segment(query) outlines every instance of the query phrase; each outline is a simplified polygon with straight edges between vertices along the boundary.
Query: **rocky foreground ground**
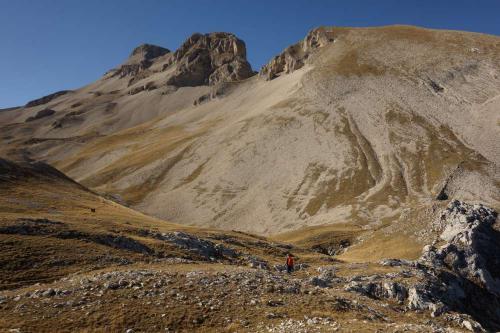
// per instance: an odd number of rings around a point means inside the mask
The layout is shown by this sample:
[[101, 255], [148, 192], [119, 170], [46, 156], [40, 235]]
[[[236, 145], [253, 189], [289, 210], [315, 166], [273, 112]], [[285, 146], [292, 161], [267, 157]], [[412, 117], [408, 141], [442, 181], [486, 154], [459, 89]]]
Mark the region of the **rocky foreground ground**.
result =
[[237, 256], [227, 239], [217, 246], [219, 252], [214, 252], [210, 242], [184, 233], [174, 233], [163, 238], [195, 253], [197, 258], [207, 254], [207, 260], [191, 260], [184, 258], [165, 258], [149, 263], [137, 263], [86, 273], [75, 273], [49, 284], [36, 284], [13, 290], [6, 290], [0, 293], [0, 329], [9, 332], [99, 331], [128, 332], [333, 332], [460, 332], [464, 331], [481, 332], [498, 330], [500, 326], [500, 309], [498, 279], [499, 241], [495, 227], [496, 213], [487, 207], [452, 201], [432, 227], [441, 235], [435, 243], [425, 247], [421, 258], [416, 261], [389, 259], [376, 263], [343, 263], [332, 257], [323, 257], [323, 263], [309, 265], [306, 255], [299, 256], [297, 270], [292, 274], [284, 273], [284, 267], [250, 257], [231, 261], [222, 261], [210, 256], [216, 253], [225, 253], [226, 257]]

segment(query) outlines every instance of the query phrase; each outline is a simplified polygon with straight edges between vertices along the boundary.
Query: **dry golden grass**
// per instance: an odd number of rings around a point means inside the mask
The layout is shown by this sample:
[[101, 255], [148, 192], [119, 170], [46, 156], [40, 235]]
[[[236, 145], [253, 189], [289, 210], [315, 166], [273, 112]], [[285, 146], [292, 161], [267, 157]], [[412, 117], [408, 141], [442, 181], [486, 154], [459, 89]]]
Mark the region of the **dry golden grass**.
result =
[[[300, 192], [304, 191], [309, 192], [312, 187], [316, 187], [314, 195], [307, 203], [302, 212], [310, 216], [314, 216], [323, 207], [330, 209], [340, 205], [347, 205], [356, 202], [355, 198], [364, 193], [376, 184], [376, 181], [380, 178], [381, 172], [376, 156], [368, 142], [359, 132], [353, 123], [347, 117], [342, 117], [340, 123], [337, 128], [338, 134], [343, 136], [350, 144], [352, 153], [353, 167], [347, 171], [340, 173], [330, 169], [326, 166], [313, 163], [308, 166], [305, 177], [289, 198], [287, 204], [288, 210], [295, 205], [295, 196]], [[318, 182], [320, 176], [324, 176], [322, 181]]]
[[[29, 316], [22, 316], [17, 312], [7, 313], [0, 307], [0, 313], [7, 315], [0, 318], [0, 328], [22, 327], [23, 331], [52, 332], [56, 327], [58, 332], [121, 332], [129, 328], [145, 328], [149, 331], [165, 331], [165, 327], [177, 332], [264, 332], [267, 325], [277, 325], [284, 320], [290, 319], [303, 321], [305, 317], [331, 318], [341, 325], [342, 331], [363, 332], [378, 331], [388, 327], [386, 320], [370, 317], [366, 307], [370, 307], [394, 323], [423, 323], [431, 317], [428, 313], [403, 312], [401, 306], [392, 301], [388, 301], [390, 306], [381, 306], [380, 301], [337, 290], [331, 290], [327, 293], [296, 294], [265, 292], [256, 297], [257, 305], [249, 306], [250, 296], [237, 291], [239, 287], [239, 281], [229, 281], [227, 285], [208, 288], [198, 285], [187, 285], [184, 273], [190, 272], [175, 266], [164, 268], [149, 266], [149, 268], [160, 269], [170, 280], [168, 288], [177, 292], [190, 295], [187, 302], [180, 302], [171, 296], [161, 297], [156, 302], [146, 301], [150, 298], [143, 299], [131, 296], [135, 294], [131, 289], [108, 291], [96, 303], [93, 298], [93, 307], [88, 309], [72, 308], [34, 307], [39, 300], [24, 300], [24, 309], [31, 311]], [[215, 310], [198, 306], [195, 300], [188, 301], [195, 296], [204, 301], [219, 297], [223, 300], [223, 305]], [[188, 269], [209, 273], [243, 271], [242, 269], [212, 265], [209, 271], [198, 265]], [[371, 266], [364, 266], [350, 271], [362, 274], [373, 271]], [[271, 307], [266, 304], [270, 300], [283, 302], [283, 306]], [[331, 327], [319, 327], [317, 332], [331, 332]], [[388, 273], [389, 269], [385, 268], [378, 273]], [[270, 313], [279, 318], [268, 318]], [[444, 320], [435, 317], [435, 323]], [[36, 319], [43, 316], [44, 320]], [[356, 306], [352, 306], [354, 299]]]
[[360, 51], [353, 49], [348, 51], [339, 59], [335, 62], [331, 63], [329, 67], [329, 74], [334, 74], [346, 76], [359, 76], [372, 75], [376, 76], [383, 75], [386, 71], [384, 68], [376, 66], [367, 62], [363, 61], [360, 56]]
[[316, 251], [323, 251], [329, 248], [339, 249], [343, 246], [355, 243], [355, 239], [364, 232], [362, 228], [354, 224], [348, 223], [350, 224], [340, 224], [324, 225], [307, 227], [292, 231], [272, 236], [270, 239], [291, 244], [300, 248], [309, 250], [312, 249]]
[[[15, 184], [0, 184], [0, 228], [7, 230], [21, 226], [28, 220], [30, 229], [27, 234], [10, 232], [0, 234], [0, 260], [2, 267], [0, 278], [0, 288], [10, 288], [14, 286], [52, 280], [75, 272], [88, 270], [119, 263], [122, 258], [131, 261], [144, 260], [143, 254], [107, 246], [99, 242], [100, 237], [126, 237], [161, 252], [170, 250], [150, 239], [142, 239], [137, 236], [139, 230], [157, 230], [163, 232], [192, 229], [152, 218], [97, 196], [75, 184], [63, 181], [39, 181], [31, 180], [27, 182], [22, 181]], [[50, 220], [47, 225], [37, 219]], [[91, 213], [91, 208], [96, 209], [95, 213]]]
[[[400, 149], [400, 156], [407, 166], [407, 172], [412, 183], [410, 184], [417, 191], [430, 191], [436, 196], [440, 190], [438, 186], [443, 184], [446, 177], [458, 166], [465, 162], [469, 164], [474, 165], [477, 169], [481, 169], [481, 164], [487, 161], [471, 149], [464, 145], [448, 127], [442, 125], [438, 127], [433, 126], [421, 116], [411, 113], [395, 109], [391, 109], [386, 114], [386, 121], [390, 124], [392, 129], [389, 136], [391, 141], [396, 147], [405, 142], [413, 142], [416, 146], [416, 152], [411, 152], [402, 146]], [[422, 130], [423, 135], [414, 135], [413, 132], [407, 132], [410, 125], [414, 128]]]
[[388, 258], [399, 258], [412, 260], [416, 259], [421, 255], [423, 244], [414, 240], [414, 238], [410, 236], [401, 234], [392, 234], [390, 235], [378, 235], [367, 240], [350, 248], [344, 253], [336, 257], [340, 260], [348, 262], [376, 262]]
[[406, 40], [413, 43], [432, 43], [436, 41], [437, 37], [435, 31], [418, 27], [413, 26], [395, 25], [390, 26], [386, 26], [382, 27], [374, 28], [378, 34], [382, 35], [381, 38], [387, 41], [394, 40]]
[[[88, 271], [110, 266], [117, 266], [124, 260], [130, 263], [148, 262], [159, 258], [172, 257], [188, 257], [196, 260], [197, 257], [168, 243], [149, 236], [149, 232], [167, 233], [175, 231], [183, 231], [199, 237], [217, 240], [229, 237], [236, 243], [230, 245], [237, 250], [257, 256], [274, 264], [282, 262], [286, 252], [285, 248], [268, 245], [269, 241], [265, 238], [239, 232], [223, 231], [174, 224], [148, 216], [103, 198], [77, 184], [67, 180], [41, 177], [0, 183], [0, 262], [2, 266], [0, 273], [0, 289], [10, 288], [40, 282], [49, 282], [72, 273]], [[104, 239], [123, 237], [139, 246], [139, 250], [124, 248]], [[144, 253], [143, 246], [150, 250]], [[296, 254], [301, 255], [301, 249]]]
[[[381, 306], [379, 301], [343, 291], [341, 287], [324, 292], [278, 293], [257, 285], [258, 297], [239, 292], [242, 281], [230, 278], [226, 284], [207, 287], [202, 284], [190, 284], [185, 274], [195, 271], [205, 274], [228, 274], [238, 272], [263, 273], [246, 267], [245, 262], [234, 264], [196, 261], [189, 264], [167, 264], [154, 262], [156, 255], [148, 255], [93, 242], [91, 238], [61, 238], [57, 233], [65, 229], [88, 235], [119, 235], [137, 241], [166, 256], [180, 257], [187, 256], [186, 252], [141, 234], [141, 230], [165, 232], [182, 231], [214, 241], [222, 237], [231, 237], [230, 245], [234, 250], [264, 259], [271, 265], [283, 263], [288, 248], [276, 245], [284, 242], [292, 244], [297, 263], [308, 263], [311, 267], [294, 273], [290, 278], [306, 280], [317, 273], [317, 266], [335, 265], [338, 276], [368, 275], [389, 273], [400, 268], [385, 267], [372, 263], [350, 265], [354, 261], [374, 261], [382, 257], [393, 256], [412, 257], [413, 245], [403, 238], [373, 239], [354, 247], [337, 260], [310, 250], [316, 246], [335, 246], [346, 240], [355, 243], [358, 236], [364, 236], [363, 228], [352, 224], [342, 224], [314, 226], [268, 238], [240, 232], [227, 232], [176, 225], [144, 215], [105, 199], [68, 180], [40, 178], [0, 183], [0, 231], [24, 219], [48, 219], [61, 224], [49, 224], [52, 233], [33, 235], [0, 233], [0, 262], [2, 266], [0, 288], [10, 295], [21, 294], [48, 287], [65, 289], [68, 281], [58, 279], [68, 276], [82, 278], [102, 272], [137, 270], [157, 270], [169, 279], [167, 291], [173, 291], [157, 298], [141, 297], [131, 288], [105, 291], [98, 299], [92, 291], [85, 299], [92, 302], [92, 306], [39, 306], [40, 299], [24, 297], [20, 303], [0, 304], [0, 330], [18, 327], [27, 332], [52, 332], [56, 327], [59, 332], [98, 332], [121, 331], [131, 327], [162, 331], [167, 327], [175, 331], [210, 332], [254, 332], [264, 329], [263, 325], [278, 325], [282, 319], [269, 317], [272, 311], [273, 316], [302, 320], [306, 316], [332, 317], [346, 331], [367, 332], [383, 329], [387, 322], [367, 317], [366, 305], [374, 308], [395, 323], [422, 323], [429, 318], [428, 314], [403, 313], [393, 301], [390, 307]], [[223, 305], [214, 310], [206, 306], [199, 306], [197, 302], [220, 298]], [[77, 292], [64, 298], [78, 304], [82, 294]], [[176, 293], [190, 295], [185, 302], [179, 302], [175, 297]], [[282, 306], [270, 307], [268, 301], [282, 301]], [[255, 299], [257, 306], [249, 306], [250, 298]], [[348, 306], [354, 300], [363, 307]], [[13, 307], [22, 303], [21, 312]], [[126, 265], [119, 264], [122, 259], [129, 261]], [[53, 302], [60, 302], [56, 296]]]
[[183, 181], [178, 185], [175, 187], [177, 188], [195, 181], [202, 172], [204, 167], [208, 161], [208, 160], [201, 164], [189, 175], [185, 178], [181, 180]]

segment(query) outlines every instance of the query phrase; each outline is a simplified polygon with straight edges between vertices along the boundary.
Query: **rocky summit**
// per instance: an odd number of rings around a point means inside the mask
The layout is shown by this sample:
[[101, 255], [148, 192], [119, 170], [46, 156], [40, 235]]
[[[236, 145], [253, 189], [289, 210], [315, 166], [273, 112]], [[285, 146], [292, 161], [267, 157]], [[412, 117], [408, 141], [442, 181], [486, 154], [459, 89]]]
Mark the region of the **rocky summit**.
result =
[[[492, 332], [500, 330], [500, 229], [497, 213], [500, 209], [500, 137], [498, 132], [500, 100], [500, 40], [497, 36], [457, 31], [427, 29], [410, 26], [389, 26], [368, 28], [318, 27], [281, 52], [255, 73], [248, 61], [245, 42], [228, 32], [194, 33], [175, 50], [142, 43], [120, 64], [83, 88], [59, 91], [0, 113], [0, 332], [73, 332], [77, 331], [158, 332]], [[284, 260], [291, 254], [296, 264], [290, 274]]]
[[174, 74], [166, 83], [180, 87], [185, 86], [214, 85], [218, 83], [244, 80], [254, 75], [251, 66], [246, 59], [246, 50], [245, 43], [232, 34], [226, 33], [212, 33], [204, 35], [198, 34], [194, 34], [182, 44], [180, 48], [173, 54], [172, 63], [176, 63], [178, 67]]

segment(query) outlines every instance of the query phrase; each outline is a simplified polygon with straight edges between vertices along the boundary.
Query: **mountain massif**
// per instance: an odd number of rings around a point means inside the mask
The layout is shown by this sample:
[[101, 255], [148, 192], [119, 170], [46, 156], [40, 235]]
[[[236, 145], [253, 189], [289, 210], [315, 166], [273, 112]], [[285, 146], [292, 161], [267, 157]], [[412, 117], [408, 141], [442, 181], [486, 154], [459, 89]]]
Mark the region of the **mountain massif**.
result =
[[[310, 281], [306, 266], [297, 288], [339, 288], [342, 293], [363, 295], [373, 300], [389, 298], [406, 305], [406, 309], [430, 310], [434, 317], [453, 310], [473, 316], [452, 319], [459, 329], [500, 329], [498, 259], [491, 251], [498, 247], [498, 224], [495, 211], [500, 209], [500, 37], [481, 34], [400, 26], [371, 28], [320, 27], [309, 32], [304, 39], [287, 48], [256, 72], [247, 60], [245, 43], [230, 33], [193, 34], [175, 51], [149, 44], [139, 45], [122, 64], [106, 73], [98, 80], [79, 89], [62, 91], [31, 101], [22, 107], [0, 110], [0, 187], [6, 194], [0, 202], [4, 235], [55, 237], [57, 242], [40, 250], [65, 252], [77, 239], [86, 255], [65, 258], [73, 267], [44, 275], [35, 269], [36, 281], [51, 281], [82, 269], [88, 271], [121, 263], [160, 262], [172, 255], [193, 261], [214, 258], [222, 265], [240, 265], [246, 262], [266, 270], [289, 250], [296, 251], [315, 268], [324, 260], [339, 263], [340, 275], [331, 270]], [[371, 312], [349, 299], [336, 300], [338, 309], [371, 313], [372, 319], [393, 318], [366, 331], [405, 320], [380, 309]], [[1, 278], [11, 287], [26, 287], [26, 279], [9, 273]], [[221, 325], [222, 316], [209, 325], [203, 314], [188, 320], [193, 329], [204, 323], [213, 328]], [[107, 246], [113, 249], [106, 262], [91, 254], [89, 243], [104, 251]], [[301, 331], [299, 323], [283, 323], [269, 332]], [[260, 275], [237, 277], [242, 280], [291, 283]], [[26, 204], [33, 188], [35, 214], [14, 199], [18, 195]], [[488, 305], [467, 304], [462, 297], [482, 297]], [[442, 329], [413, 318], [423, 326], [408, 328], [423, 331]], [[358, 331], [364, 328], [341, 316], [338, 322]], [[319, 333], [339, 326], [318, 319]], [[370, 272], [371, 279], [347, 276], [358, 269]], [[249, 326], [258, 331], [256, 313], [247, 313]], [[184, 317], [168, 323], [177, 329], [187, 328]], [[26, 256], [35, 248], [23, 239]], [[181, 252], [196, 247], [194, 258]], [[50, 201], [51, 182], [57, 199]], [[273, 312], [268, 319], [282, 319]]]

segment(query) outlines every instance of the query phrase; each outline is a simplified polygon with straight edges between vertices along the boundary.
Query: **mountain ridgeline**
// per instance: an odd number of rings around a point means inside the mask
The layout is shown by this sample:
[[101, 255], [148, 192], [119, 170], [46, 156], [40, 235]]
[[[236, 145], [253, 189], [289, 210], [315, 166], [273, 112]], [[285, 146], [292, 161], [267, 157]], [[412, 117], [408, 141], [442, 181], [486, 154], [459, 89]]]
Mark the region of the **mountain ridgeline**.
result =
[[134, 209], [179, 223], [270, 234], [328, 223], [350, 223], [361, 226], [389, 226], [402, 219], [416, 220], [417, 212], [427, 211], [436, 200], [459, 199], [480, 201], [499, 208], [499, 167], [500, 41], [498, 37], [465, 32], [432, 30], [406, 26], [389, 26], [377, 28], [348, 28], [324, 27], [312, 30], [304, 39], [275, 57], [257, 73], [247, 61], [245, 43], [230, 33], [193, 34], [175, 51], [148, 44], [137, 47], [126, 61], [95, 82], [74, 91], [63, 91], [30, 102], [24, 107], [0, 113], [2, 132], [2, 155], [12, 159], [43, 160], [93, 190], [116, 198]]

